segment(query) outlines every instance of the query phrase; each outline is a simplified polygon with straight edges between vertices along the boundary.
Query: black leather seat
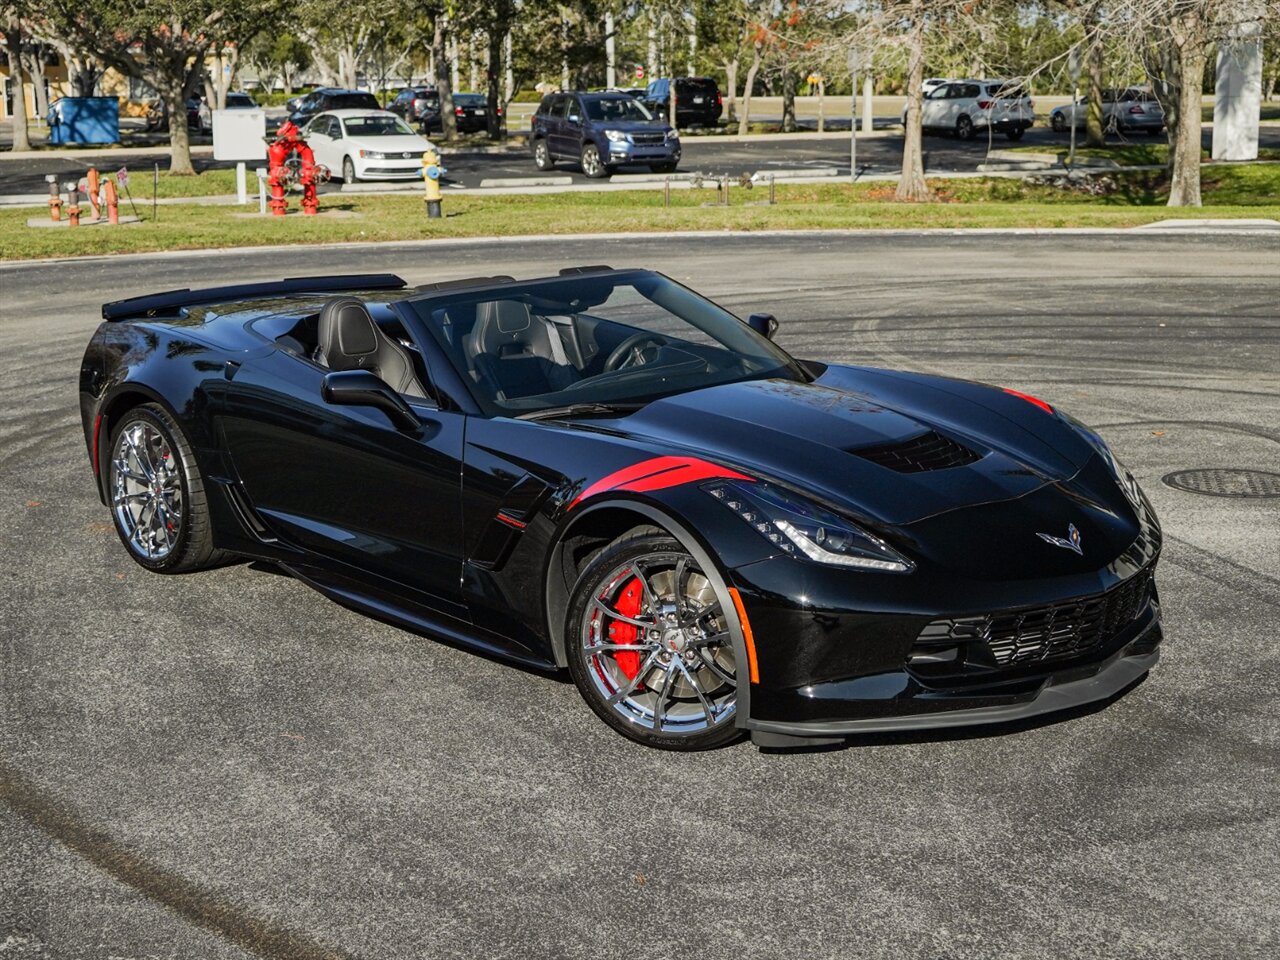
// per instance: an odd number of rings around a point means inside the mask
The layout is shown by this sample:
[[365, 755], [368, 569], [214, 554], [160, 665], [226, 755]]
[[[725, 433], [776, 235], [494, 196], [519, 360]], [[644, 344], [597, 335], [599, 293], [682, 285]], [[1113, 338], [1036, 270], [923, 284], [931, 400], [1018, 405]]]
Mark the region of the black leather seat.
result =
[[541, 394], [563, 389], [578, 379], [577, 372], [567, 358], [563, 342], [551, 322], [533, 315], [526, 304], [511, 299], [479, 302], [475, 325], [470, 338], [469, 352], [473, 376], [486, 382], [500, 400]]
[[334, 371], [360, 369], [372, 372], [401, 394], [424, 398], [428, 396], [418, 379], [410, 354], [404, 347], [386, 335], [376, 324], [364, 303], [354, 297], [339, 297], [327, 302], [320, 312], [318, 324], [319, 358]]

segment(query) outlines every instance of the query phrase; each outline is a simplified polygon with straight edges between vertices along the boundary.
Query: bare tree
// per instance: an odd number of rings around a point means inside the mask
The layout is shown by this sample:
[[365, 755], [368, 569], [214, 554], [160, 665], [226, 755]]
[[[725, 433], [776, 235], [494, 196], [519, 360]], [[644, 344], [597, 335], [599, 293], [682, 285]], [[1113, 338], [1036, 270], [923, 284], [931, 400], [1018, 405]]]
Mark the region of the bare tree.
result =
[[20, 52], [23, 44], [26, 31], [24, 22], [25, 4], [6, 3], [0, 12], [3, 19], [3, 31], [9, 63], [10, 80], [14, 91], [11, 121], [13, 128], [13, 151], [26, 151], [32, 149], [29, 137], [24, 83], [25, 79]]

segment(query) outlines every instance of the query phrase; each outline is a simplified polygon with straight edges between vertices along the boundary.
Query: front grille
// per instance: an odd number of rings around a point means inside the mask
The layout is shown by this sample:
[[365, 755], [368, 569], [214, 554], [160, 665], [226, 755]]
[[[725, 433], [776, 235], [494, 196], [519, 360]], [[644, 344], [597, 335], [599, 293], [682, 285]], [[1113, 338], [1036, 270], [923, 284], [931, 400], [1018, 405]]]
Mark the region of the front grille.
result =
[[1008, 667], [1041, 661], [1057, 661], [1083, 654], [1104, 645], [1118, 635], [1144, 611], [1149, 600], [1153, 569], [1147, 568], [1103, 594], [1051, 605], [973, 617], [936, 620], [927, 625], [918, 637], [913, 655], [963, 647], [963, 656], [947, 663], [947, 673], [968, 667], [968, 671]]
[[660, 144], [664, 142], [664, 133], [649, 133], [641, 132], [631, 134], [632, 142], [638, 145], [647, 145]]
[[967, 465], [980, 459], [980, 455], [955, 441], [934, 431], [929, 431], [921, 435], [908, 440], [882, 446], [848, 450], [853, 454], [887, 468], [906, 474], [938, 470]]

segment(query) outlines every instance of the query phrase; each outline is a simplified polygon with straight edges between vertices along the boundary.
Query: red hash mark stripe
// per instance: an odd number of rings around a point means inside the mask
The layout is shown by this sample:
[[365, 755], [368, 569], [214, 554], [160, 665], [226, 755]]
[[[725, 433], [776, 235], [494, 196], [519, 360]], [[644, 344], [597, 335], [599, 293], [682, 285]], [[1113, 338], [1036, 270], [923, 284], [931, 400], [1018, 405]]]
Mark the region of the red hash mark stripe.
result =
[[1019, 398], [1040, 408], [1050, 414], [1054, 413], [1053, 407], [1046, 402], [1036, 397], [1007, 388], [1001, 388], [1005, 393]]
[[659, 490], [691, 482], [710, 479], [734, 479], [752, 481], [753, 478], [738, 472], [697, 458], [664, 456], [643, 461], [605, 476], [588, 487], [568, 506], [570, 510], [583, 500], [608, 491], [646, 492]]

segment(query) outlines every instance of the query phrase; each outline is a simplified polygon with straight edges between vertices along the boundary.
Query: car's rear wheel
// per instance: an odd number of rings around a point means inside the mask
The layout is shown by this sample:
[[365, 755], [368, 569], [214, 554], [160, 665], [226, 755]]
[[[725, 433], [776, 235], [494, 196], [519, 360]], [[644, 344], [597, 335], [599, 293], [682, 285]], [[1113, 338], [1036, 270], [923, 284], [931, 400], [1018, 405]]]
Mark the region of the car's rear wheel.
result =
[[956, 136], [962, 140], [971, 140], [974, 135], [974, 128], [972, 120], [966, 116], [960, 116], [956, 123]]
[[612, 173], [601, 157], [597, 146], [592, 143], [588, 143], [583, 146], [581, 156], [581, 165], [584, 173], [591, 178], [602, 178]]
[[620, 539], [593, 557], [581, 574], [571, 596], [566, 642], [570, 672], [582, 696], [604, 722], [631, 740], [658, 748], [690, 751], [718, 747], [736, 739], [737, 663], [729, 628], [737, 614], [719, 601], [711, 579], [682, 545], [665, 534], [640, 534]]
[[1066, 123], [1063, 113], [1056, 112], [1051, 115], [1051, 123], [1052, 129], [1056, 132], [1061, 133], [1066, 131]]
[[116, 532], [134, 560], [149, 570], [166, 573], [188, 572], [220, 564], [227, 556], [213, 547], [211, 524], [202, 477], [188, 441], [171, 415], [161, 405], [150, 403], [133, 408], [122, 416], [111, 432], [106, 486]]
[[1006, 136], [1008, 140], [1016, 142], [1022, 140], [1025, 132], [1023, 128], [1015, 127], [1006, 131]]
[[344, 157], [342, 166], [343, 176], [343, 180], [345, 184], [355, 184], [357, 180], [354, 164], [350, 156]]
[[548, 171], [554, 168], [554, 162], [550, 154], [548, 145], [546, 139], [538, 139], [534, 145], [534, 158], [535, 164], [539, 170]]

